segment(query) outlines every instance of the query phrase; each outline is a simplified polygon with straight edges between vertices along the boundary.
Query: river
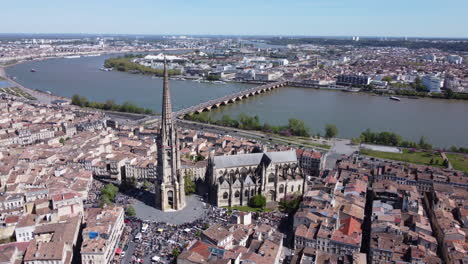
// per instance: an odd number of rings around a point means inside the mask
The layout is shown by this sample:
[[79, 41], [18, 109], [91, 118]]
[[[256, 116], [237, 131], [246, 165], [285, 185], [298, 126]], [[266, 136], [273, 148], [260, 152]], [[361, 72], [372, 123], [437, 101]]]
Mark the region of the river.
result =
[[[131, 101], [143, 107], [153, 109], [160, 113], [162, 102], [162, 93], [163, 79], [149, 76], [112, 71], [106, 72], [100, 70], [106, 58], [119, 56], [117, 55], [105, 55], [94, 57], [84, 57], [72, 59], [59, 58], [40, 61], [29, 61], [6, 68], [6, 74], [16, 77], [16, 81], [25, 87], [51, 92], [58, 95], [70, 97], [74, 94], [79, 94], [91, 100], [103, 102], [110, 99], [120, 103]], [[174, 111], [179, 110], [203, 102], [252, 87], [252, 85], [238, 83], [216, 84], [187, 81], [171, 80], [170, 84]], [[37, 72], [30, 72], [34, 68]]]
[[[468, 147], [468, 102], [430, 99], [403, 99], [399, 102], [390, 100], [386, 97], [361, 94], [300, 88], [285, 87], [210, 112], [215, 118], [226, 114], [237, 116], [240, 112], [259, 116], [261, 121], [279, 125], [286, 124], [288, 119], [294, 117], [304, 120], [314, 133], [323, 133], [324, 127], [327, 123], [335, 124], [339, 130], [339, 137], [348, 138], [357, 137], [363, 130], [370, 128], [374, 131], [391, 131], [402, 135], [405, 139], [416, 141], [423, 135], [428, 141], [439, 147], [462, 146]], [[160, 112], [162, 89], [162, 79], [119, 72], [104, 72], [99, 70], [106, 58], [116, 55], [106, 55], [97, 57], [84, 57], [76, 59], [55, 59], [22, 63], [5, 69], [9, 75], [17, 77], [17, 82], [27, 87], [47, 91], [64, 96], [70, 96], [76, 93], [83, 95], [92, 100], [103, 101], [112, 99], [118, 102], [131, 101]], [[174, 81], [170, 82], [174, 111], [253, 86], [236, 83], [220, 84], [198, 83], [190, 81]], [[31, 68], [37, 69], [36, 73], [29, 72]]]

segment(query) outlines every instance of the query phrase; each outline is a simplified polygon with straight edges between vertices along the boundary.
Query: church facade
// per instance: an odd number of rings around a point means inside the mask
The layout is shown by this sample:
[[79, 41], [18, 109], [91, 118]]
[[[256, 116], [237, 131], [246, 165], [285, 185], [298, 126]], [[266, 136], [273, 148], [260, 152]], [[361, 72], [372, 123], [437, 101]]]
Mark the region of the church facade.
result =
[[305, 178], [299, 166], [298, 160], [295, 151], [283, 151], [279, 152], [269, 152], [235, 155], [209, 157], [205, 181], [208, 186], [208, 194], [210, 202], [217, 206], [241, 206], [248, 205], [250, 198], [258, 194], [265, 196], [268, 202], [278, 202], [287, 195], [298, 194], [303, 194], [305, 186]]
[[165, 62], [164, 67], [164, 75], [163, 96], [161, 122], [160, 132], [156, 140], [158, 151], [156, 174], [155, 191], [155, 206], [162, 211], [169, 211], [180, 210], [184, 208], [186, 204], [184, 178], [181, 172], [180, 152], [179, 141], [177, 135], [177, 129], [175, 125], [175, 121], [173, 117], [169, 85], [169, 78]]

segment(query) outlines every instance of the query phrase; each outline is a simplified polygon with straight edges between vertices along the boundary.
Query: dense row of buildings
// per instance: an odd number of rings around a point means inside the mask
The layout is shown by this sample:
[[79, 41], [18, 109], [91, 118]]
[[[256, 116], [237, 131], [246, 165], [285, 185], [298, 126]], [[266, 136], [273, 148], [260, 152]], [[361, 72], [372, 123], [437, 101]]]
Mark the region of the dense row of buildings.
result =
[[336, 169], [324, 174], [320, 183], [309, 186], [309, 190], [304, 195], [300, 208], [294, 217], [294, 246], [296, 253], [293, 263], [350, 263], [424, 263], [466, 263], [466, 213], [463, 205], [468, 196], [468, 179], [459, 171], [390, 162], [364, 158], [350, 157], [339, 162]]
[[229, 223], [212, 225], [201, 233], [200, 240], [189, 241], [185, 249], [177, 258], [177, 264], [226, 263], [245, 263], [268, 264], [278, 264], [283, 262], [283, 234], [278, 232], [277, 228], [261, 222], [253, 220], [251, 213], [238, 212], [232, 215], [232, 221]]
[[[123, 229], [124, 209], [115, 205], [95, 209], [97, 194], [92, 191], [96, 178], [118, 183], [126, 181], [137, 186], [149, 181], [160, 187], [164, 184], [184, 192], [184, 187], [171, 175], [177, 175], [178, 179], [187, 176], [197, 182], [209, 181], [213, 176], [210, 172], [223, 159], [226, 165], [231, 160], [255, 157], [250, 164], [232, 163], [238, 172], [237, 177], [245, 176], [243, 168], [249, 165], [254, 194], [271, 194], [268, 201], [277, 201], [287, 193], [301, 193], [304, 188], [304, 174], [298, 168], [302, 161], [309, 172], [319, 172], [323, 157], [319, 152], [307, 151], [298, 153], [288, 148], [278, 147], [277, 152], [271, 151], [265, 153], [249, 154], [262, 147], [249, 140], [189, 130], [180, 130], [173, 124], [168, 86], [165, 86], [167, 115], [160, 131], [137, 127], [131, 127], [110, 122], [102, 113], [84, 110], [70, 105], [47, 105], [4, 96], [1, 100], [0, 121], [3, 143], [0, 147], [0, 239], [11, 242], [0, 245], [5, 261], [32, 263], [70, 263], [81, 259], [82, 263], [108, 263], [115, 260], [115, 251], [118, 246]], [[233, 181], [229, 196], [235, 201], [239, 189], [244, 196], [246, 190], [237, 188], [238, 181]], [[176, 207], [174, 197], [163, 197], [170, 210], [179, 210], [184, 206]], [[266, 243], [265, 248], [270, 244], [263, 235], [257, 239]], [[246, 200], [242, 200], [231, 204], [245, 204]], [[45, 134], [37, 137], [35, 130]], [[213, 188], [211, 193], [217, 193], [217, 189]], [[202, 161], [191, 161], [201, 157]], [[252, 254], [251, 258], [261, 258]], [[211, 200], [214, 205], [218, 200]]]

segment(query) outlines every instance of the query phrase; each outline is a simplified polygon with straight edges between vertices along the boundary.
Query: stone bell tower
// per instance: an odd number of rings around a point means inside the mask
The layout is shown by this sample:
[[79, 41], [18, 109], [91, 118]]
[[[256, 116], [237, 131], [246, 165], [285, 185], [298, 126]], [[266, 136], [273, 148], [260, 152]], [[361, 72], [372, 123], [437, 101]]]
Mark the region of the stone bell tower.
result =
[[181, 210], [186, 206], [185, 196], [184, 179], [180, 171], [180, 164], [179, 141], [177, 135], [177, 131], [174, 118], [173, 119], [169, 85], [169, 79], [165, 60], [164, 65], [164, 83], [163, 90], [162, 113], [160, 122], [161, 126], [159, 135], [156, 140], [158, 149], [157, 166], [157, 181], [155, 187], [156, 195], [155, 206], [163, 211]]

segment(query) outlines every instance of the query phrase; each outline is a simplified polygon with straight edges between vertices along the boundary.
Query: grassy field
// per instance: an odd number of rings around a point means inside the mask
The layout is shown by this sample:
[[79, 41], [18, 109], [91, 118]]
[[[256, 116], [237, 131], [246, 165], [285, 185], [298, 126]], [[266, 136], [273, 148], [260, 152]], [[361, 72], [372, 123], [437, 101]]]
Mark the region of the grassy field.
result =
[[468, 154], [456, 154], [446, 153], [446, 155], [453, 167], [457, 170], [463, 171], [466, 173], [468, 173]]
[[[406, 150], [403, 150], [403, 153], [394, 153], [374, 151], [363, 149], [360, 151], [362, 155], [365, 155], [379, 158], [400, 161], [424, 165], [429, 165], [439, 167], [441, 167], [443, 163], [443, 160], [439, 154], [435, 154], [428, 152], [414, 152], [412, 153]], [[433, 158], [434, 164], [430, 164], [431, 159]]]

